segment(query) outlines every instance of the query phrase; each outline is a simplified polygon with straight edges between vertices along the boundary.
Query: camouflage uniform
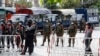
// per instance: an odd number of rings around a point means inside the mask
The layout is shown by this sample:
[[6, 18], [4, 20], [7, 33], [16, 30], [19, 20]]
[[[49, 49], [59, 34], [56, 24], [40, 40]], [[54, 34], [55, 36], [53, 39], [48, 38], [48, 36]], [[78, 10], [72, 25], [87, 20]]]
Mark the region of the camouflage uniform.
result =
[[80, 20], [79, 24], [79, 28], [80, 32], [86, 30], [84, 29], [85, 27], [85, 22], [82, 18], [82, 20]]
[[62, 44], [63, 47], [63, 39], [64, 29], [62, 24], [58, 23], [57, 24], [56, 29], [57, 41], [57, 45], [55, 46], [58, 46], [59, 40], [60, 37]]
[[77, 32], [77, 27], [74, 23], [70, 23], [72, 24], [70, 25], [68, 30], [69, 38], [68, 42], [69, 44], [69, 48], [71, 45], [71, 39], [73, 42], [72, 43], [74, 48], [75, 38], [75, 36]]
[[51, 24], [48, 22], [46, 22], [43, 28], [43, 32], [44, 36], [42, 45], [40, 46], [44, 46], [44, 45], [45, 42], [47, 37], [48, 41], [48, 46], [50, 41], [51, 28]]

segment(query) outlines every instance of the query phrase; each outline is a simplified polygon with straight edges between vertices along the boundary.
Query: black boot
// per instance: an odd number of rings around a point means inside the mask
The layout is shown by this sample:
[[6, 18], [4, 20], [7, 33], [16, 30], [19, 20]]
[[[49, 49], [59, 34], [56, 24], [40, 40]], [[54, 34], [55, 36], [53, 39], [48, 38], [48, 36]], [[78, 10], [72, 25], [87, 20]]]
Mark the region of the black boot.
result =
[[62, 44], [62, 48], [64, 46], [63, 43], [63, 39], [61, 40]]
[[40, 46], [44, 46], [44, 42], [43, 44]]
[[23, 52], [19, 55], [25, 55], [25, 53]]
[[69, 43], [68, 47], [71, 47], [71, 43]]

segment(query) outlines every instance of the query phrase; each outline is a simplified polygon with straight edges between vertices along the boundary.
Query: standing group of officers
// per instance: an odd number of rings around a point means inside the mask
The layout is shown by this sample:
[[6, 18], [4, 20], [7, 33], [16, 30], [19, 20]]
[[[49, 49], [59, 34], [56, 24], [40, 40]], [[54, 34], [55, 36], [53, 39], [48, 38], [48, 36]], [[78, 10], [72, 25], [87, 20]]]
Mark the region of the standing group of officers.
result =
[[[37, 30], [37, 25], [35, 21], [29, 20], [28, 21], [26, 26], [25, 26], [20, 22], [19, 22], [15, 25], [8, 21], [5, 25], [2, 21], [0, 24], [0, 35], [1, 33], [0, 38], [0, 48], [4, 48], [5, 46], [5, 42], [4, 44], [5, 40], [5, 37], [1, 35], [17, 35], [19, 36], [16, 36], [15, 41], [15, 42], [17, 46], [17, 48], [20, 48], [21, 46], [21, 51], [22, 51], [21, 55], [25, 55], [25, 54], [27, 50], [28, 47], [29, 56], [30, 55], [31, 55], [34, 49], [34, 42], [36, 46], [37, 44], [36, 34]], [[43, 44], [42, 42], [41, 46], [45, 46], [44, 45], [46, 41], [47, 38], [48, 40], [48, 47], [50, 43], [50, 36], [52, 32], [52, 26], [49, 20], [47, 19], [46, 18], [45, 23], [43, 29], [43, 36], [44, 34], [43, 40]], [[59, 44], [59, 38], [61, 41], [63, 47], [64, 45], [63, 44], [63, 40], [64, 28], [61, 22], [57, 22], [53, 30], [54, 34], [55, 32], [57, 36], [56, 46], [60, 45]], [[77, 24], [74, 22], [72, 22], [68, 29], [67, 33], [69, 34], [69, 38], [68, 43], [69, 43], [68, 47], [71, 47], [71, 41], [74, 48], [75, 40], [75, 36], [77, 32]], [[9, 50], [10, 46], [10, 42], [12, 46], [13, 49], [14, 47], [14, 37], [12, 36], [6, 36], [7, 42], [6, 40], [7, 44], [7, 47]], [[24, 46], [23, 42], [25, 38], [25, 44]]]

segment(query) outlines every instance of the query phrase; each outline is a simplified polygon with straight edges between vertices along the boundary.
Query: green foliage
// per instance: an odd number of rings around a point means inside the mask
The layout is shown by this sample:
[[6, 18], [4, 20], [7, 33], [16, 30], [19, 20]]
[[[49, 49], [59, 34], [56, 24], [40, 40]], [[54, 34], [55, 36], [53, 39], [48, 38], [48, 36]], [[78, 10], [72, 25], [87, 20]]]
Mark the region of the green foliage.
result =
[[80, 0], [65, 0], [67, 1], [63, 1], [61, 5], [63, 9], [64, 8], [76, 8], [80, 6]]
[[[43, 6], [51, 9], [62, 8], [75, 8], [80, 6], [80, 0], [40, 0], [40, 4], [45, 5]], [[59, 3], [59, 6], [56, 5]]]

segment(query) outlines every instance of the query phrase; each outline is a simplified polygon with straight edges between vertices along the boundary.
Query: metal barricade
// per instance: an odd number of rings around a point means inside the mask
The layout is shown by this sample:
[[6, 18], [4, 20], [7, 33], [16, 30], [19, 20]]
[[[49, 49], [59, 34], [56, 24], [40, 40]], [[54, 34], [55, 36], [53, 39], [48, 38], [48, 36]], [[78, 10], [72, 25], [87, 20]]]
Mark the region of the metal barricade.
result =
[[[88, 52], [85, 52], [85, 44], [83, 40], [84, 40], [84, 37], [75, 37], [75, 44], [74, 47], [68, 47], [68, 39], [69, 39], [69, 37], [64, 37], [64, 44], [65, 46], [63, 47], [62, 46], [59, 46], [57, 47], [55, 45], [56, 42], [53, 43], [53, 45], [50, 45], [52, 48], [50, 48], [50, 51], [48, 52], [48, 56], [84, 56], [87, 55], [87, 56], [92, 56], [93, 55], [93, 56], [100, 56], [99, 52], [100, 53], [100, 39], [99, 38], [95, 38], [94, 37], [92, 38], [92, 42], [91, 42], [90, 47], [91, 47], [92, 51], [93, 54], [84, 54]], [[53, 40], [53, 39], [50, 39]], [[52, 42], [51, 43], [52, 43]], [[61, 45], [61, 44], [60, 45]]]
[[[0, 55], [5, 54], [5, 56], [17, 56], [16, 48], [15, 43], [15, 39], [17, 36], [21, 36], [19, 35], [0, 35], [0, 37], [3, 37], [4, 39], [4, 43], [5, 47], [4, 48], [0, 48], [1, 53], [0, 54]], [[14, 42], [15, 49], [14, 47], [14, 49], [12, 48], [11, 47], [9, 52], [6, 52], [7, 46], [7, 37], [13, 38]], [[1, 43], [0, 42], [0, 44], [1, 44]]]

